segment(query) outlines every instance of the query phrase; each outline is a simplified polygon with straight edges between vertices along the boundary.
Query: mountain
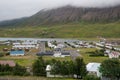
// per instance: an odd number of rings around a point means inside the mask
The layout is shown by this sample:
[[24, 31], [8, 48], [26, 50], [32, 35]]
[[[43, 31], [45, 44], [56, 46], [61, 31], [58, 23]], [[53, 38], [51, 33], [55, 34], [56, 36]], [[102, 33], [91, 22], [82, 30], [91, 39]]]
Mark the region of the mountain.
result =
[[77, 22], [83, 21], [96, 22], [105, 22], [116, 21], [120, 20], [120, 5], [112, 7], [100, 8], [85, 8], [81, 7], [67, 6], [62, 7], [54, 9], [46, 10], [42, 10], [35, 14], [29, 17], [18, 19], [11, 20], [7, 21], [4, 21], [0, 22], [0, 25], [1, 27], [6, 26], [35, 26], [44, 25], [55, 24], [62, 23]]

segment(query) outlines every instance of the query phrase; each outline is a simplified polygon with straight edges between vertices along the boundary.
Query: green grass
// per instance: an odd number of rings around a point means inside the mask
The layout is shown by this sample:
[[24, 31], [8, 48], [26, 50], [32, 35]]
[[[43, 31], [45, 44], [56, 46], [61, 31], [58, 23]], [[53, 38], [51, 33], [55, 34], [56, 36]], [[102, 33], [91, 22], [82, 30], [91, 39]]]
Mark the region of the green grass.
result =
[[[28, 56], [8, 56], [0, 57], [0, 60], [12, 60], [19, 64], [19, 65], [27, 67], [29, 66], [30, 68], [34, 62], [37, 58], [37, 56], [33, 55], [35, 56], [31, 55], [26, 55]], [[60, 58], [53, 57], [47, 56], [43, 56], [43, 59], [46, 60], [50, 60], [54, 59], [58, 60], [63, 61], [67, 60], [68, 61], [72, 59], [70, 57]]]
[[87, 52], [95, 51], [97, 49], [93, 48], [81, 48], [80, 51], [80, 53], [84, 60], [86, 64], [90, 62], [99, 62], [100, 63], [109, 58], [107, 57], [90, 57], [88, 53]]
[[35, 60], [36, 59], [38, 58], [35, 56], [3, 56], [5, 57], [1, 57], [0, 60], [12, 60], [16, 62], [17, 63], [22, 66], [27, 66], [25, 67], [29, 66], [32, 66], [32, 64]]
[[0, 32], [1, 32], [0, 36], [3, 37], [30, 37], [45, 38], [55, 37], [56, 38], [96, 38], [98, 36], [102, 36], [108, 38], [120, 38], [120, 24], [119, 22], [103, 23], [89, 23], [82, 22], [78, 23], [73, 23], [57, 25], [49, 26], [40, 26], [32, 27], [28, 26], [23, 28], [24, 27], [14, 28], [8, 28], [10, 29], [6, 28], [7, 29], [0, 28]]
[[44, 56], [43, 59], [45, 60], [49, 60], [53, 59], [63, 61], [70, 61], [72, 59], [69, 57], [63, 57], [65, 58], [60, 57], [56, 57]]

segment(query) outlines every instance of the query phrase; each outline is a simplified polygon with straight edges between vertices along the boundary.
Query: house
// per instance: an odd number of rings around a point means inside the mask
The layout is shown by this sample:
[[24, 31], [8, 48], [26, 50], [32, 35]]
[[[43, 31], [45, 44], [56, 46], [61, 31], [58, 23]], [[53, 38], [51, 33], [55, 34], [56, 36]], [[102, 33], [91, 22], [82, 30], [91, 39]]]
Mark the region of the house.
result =
[[56, 46], [50, 42], [48, 42], [48, 47], [52, 48], [56, 48]]
[[46, 77], [53, 77], [55, 76], [50, 74], [51, 68], [50, 64], [49, 66], [48, 64], [46, 67]]
[[29, 49], [34, 48], [38, 48], [34, 45], [14, 45], [13, 48], [23, 48], [21, 49], [27, 48]]
[[61, 57], [61, 52], [59, 51], [54, 51], [54, 55], [52, 56], [57, 57]]
[[52, 56], [57, 57], [63, 57], [70, 56], [70, 52], [62, 50], [61, 48], [58, 48], [54, 49], [54, 55]]
[[57, 44], [56, 48], [64, 48], [66, 46], [63, 44], [59, 44], [61, 43]]
[[19, 42], [15, 42], [15, 43], [12, 44], [14, 45], [20, 45], [20, 43]]
[[61, 57], [65, 57], [70, 56], [70, 52], [64, 52], [66, 51], [62, 52], [61, 53]]
[[96, 63], [92, 62], [94, 63], [89, 63], [86, 65], [86, 69], [87, 69], [89, 75], [94, 75], [98, 77], [102, 76], [101, 75], [99, 71], [99, 66], [100, 68], [101, 63]]
[[43, 52], [40, 52], [35, 55], [39, 56], [53, 56], [54, 52], [53, 54], [53, 51], [47, 51]]
[[120, 54], [119, 52], [113, 51], [112, 52], [108, 54], [109, 58], [119, 58]]
[[10, 67], [14, 67], [15, 66], [15, 62], [13, 61], [8, 61], [0, 60], [0, 65], [7, 65], [7, 63]]
[[13, 43], [13, 48], [22, 48], [22, 49], [26, 48], [31, 49], [32, 48], [36, 48], [37, 49], [39, 45], [38, 46], [37, 41], [27, 41], [20, 43], [21, 42], [17, 42]]
[[25, 55], [25, 52], [22, 50], [12, 50], [11, 52], [10, 50], [10, 55], [13, 56], [21, 56]]

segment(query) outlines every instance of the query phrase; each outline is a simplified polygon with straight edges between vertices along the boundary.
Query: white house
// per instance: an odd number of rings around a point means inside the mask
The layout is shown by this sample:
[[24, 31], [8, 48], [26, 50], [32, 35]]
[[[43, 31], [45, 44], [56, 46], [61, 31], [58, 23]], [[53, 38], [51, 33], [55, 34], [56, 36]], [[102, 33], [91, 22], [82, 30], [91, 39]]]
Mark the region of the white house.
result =
[[112, 52], [108, 54], [109, 58], [119, 58], [120, 54], [119, 52], [113, 51]]
[[57, 47], [50, 42], [48, 42], [48, 47], [52, 48], [56, 48]]
[[57, 57], [61, 57], [61, 52], [59, 51], [54, 51], [54, 55], [52, 56]]
[[18, 43], [20, 42], [13, 43], [13, 48], [22, 48], [20, 49], [28, 48], [26, 49], [36, 48], [37, 49], [39, 45], [38, 45], [36, 41], [30, 41], [32, 42], [28, 41], [24, 41], [26, 42]]
[[55, 76], [50, 74], [51, 68], [50, 64], [49, 66], [48, 64], [46, 67], [46, 76], [49, 77], [53, 77]]
[[89, 75], [94, 75], [98, 77], [102, 76], [101, 75], [99, 71], [99, 68], [101, 63], [96, 63], [92, 62], [94, 63], [89, 63], [86, 65], [86, 69], [87, 69]]

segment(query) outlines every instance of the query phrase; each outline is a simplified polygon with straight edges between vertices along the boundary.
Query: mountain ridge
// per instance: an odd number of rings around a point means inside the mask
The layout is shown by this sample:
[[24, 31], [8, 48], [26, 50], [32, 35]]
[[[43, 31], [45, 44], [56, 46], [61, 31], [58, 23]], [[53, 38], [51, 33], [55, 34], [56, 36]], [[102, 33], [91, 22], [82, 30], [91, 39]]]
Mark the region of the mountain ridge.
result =
[[35, 14], [29, 17], [28, 17], [17, 19], [5, 21], [0, 22], [0, 27], [13, 26], [34, 26], [45, 25], [56, 24], [61, 23], [76, 22], [84, 21], [95, 22], [105, 22], [116, 21], [120, 20], [120, 5], [114, 7], [100, 8], [88, 8], [76, 7], [68, 5], [66, 6], [65, 6], [53, 9], [47, 10], [42, 10]]

